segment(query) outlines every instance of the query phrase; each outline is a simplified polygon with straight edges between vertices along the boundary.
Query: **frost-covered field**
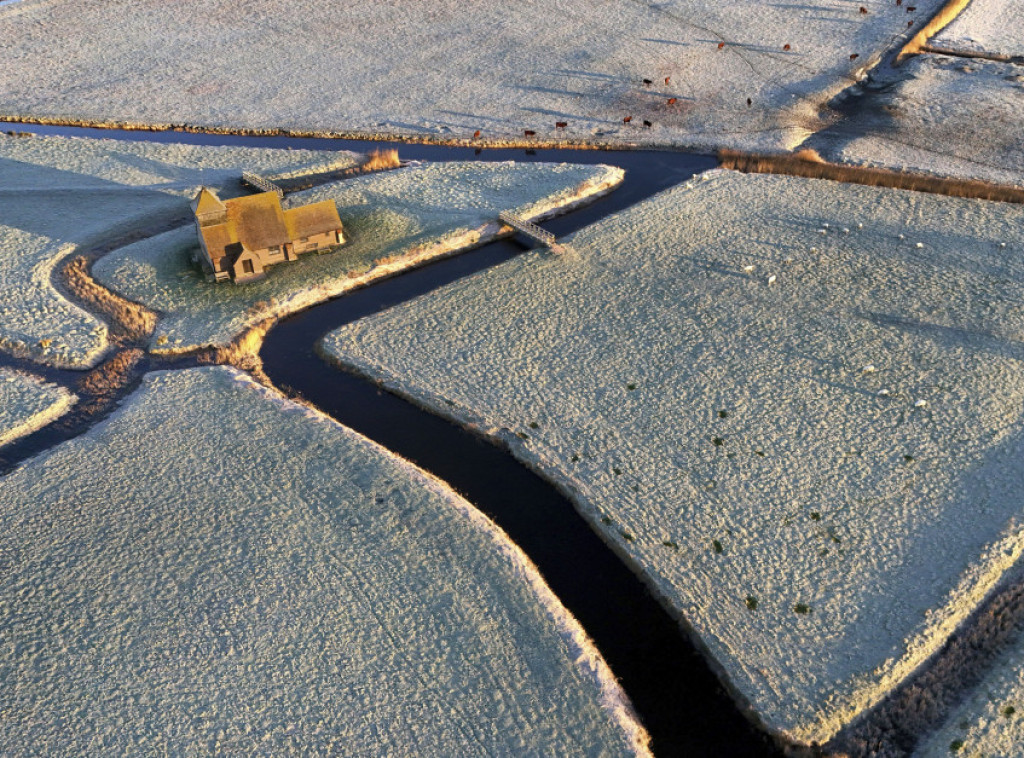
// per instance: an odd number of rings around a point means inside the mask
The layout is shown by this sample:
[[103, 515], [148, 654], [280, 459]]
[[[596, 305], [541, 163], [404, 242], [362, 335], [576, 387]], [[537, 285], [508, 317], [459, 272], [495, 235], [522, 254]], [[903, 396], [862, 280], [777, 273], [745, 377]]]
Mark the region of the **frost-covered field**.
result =
[[876, 701], [936, 649], [1021, 553], [1020, 503], [1024, 493], [1024, 375], [1020, 372], [1024, 326], [1024, 208], [822, 181], [717, 171], [583, 230], [570, 240], [573, 256], [531, 253], [339, 330], [324, 339], [327, 354], [509, 445], [514, 454], [562, 485], [582, 512], [684, 618], [768, 727], [801, 741], [823, 740]]
[[0, 368], [0, 446], [28, 434], [58, 418], [69, 410], [76, 400], [75, 396], [63, 388], [43, 381], [36, 377], [14, 370]]
[[934, 46], [953, 50], [1010, 56], [1024, 56], [1024, 18], [1018, 0], [972, 0], [965, 10], [947, 27], [931, 41]]
[[918, 28], [943, 2], [920, 0], [899, 7], [891, 0], [811, 0], [801, 3], [765, 3], [758, 0], [671, 0], [657, 3], [589, 1], [495, 3], [490, 0], [436, 0], [395, 3], [275, 0], [254, 4], [237, 0], [130, 0], [83, 0], [72, 14], [60, 0], [29, 0], [0, 10], [0, 39], [14, 39], [0, 71], [0, 113], [44, 117], [337, 132], [467, 138], [480, 129], [486, 139], [522, 138], [524, 129], [536, 131], [539, 138], [783, 150], [820, 126], [817, 108], [856, 79], [883, 51], [897, 47], [911, 20]]
[[916, 758], [947, 758], [952, 755], [961, 755], [970, 758], [1011, 758], [1024, 754], [1024, 649], [1019, 643], [1010, 648], [992, 665], [988, 675], [961, 704], [950, 713], [944, 726], [920, 742], [914, 754]]
[[151, 344], [155, 351], [177, 352], [209, 345], [224, 346], [251, 325], [310, 306], [385, 275], [488, 241], [500, 232], [499, 212], [512, 209], [527, 218], [543, 216], [610, 189], [622, 180], [621, 168], [567, 164], [461, 163], [433, 164], [375, 174], [327, 185], [289, 197], [288, 203], [299, 204], [333, 198], [345, 228], [346, 245], [330, 254], [303, 256], [298, 262], [273, 266], [264, 279], [242, 285], [208, 282], [189, 260], [191, 250], [198, 245], [194, 228], [180, 229], [118, 250], [97, 262], [92, 273], [101, 284], [162, 314]]
[[857, 112], [835, 127], [816, 135], [811, 142], [825, 158], [842, 162], [885, 166], [963, 178], [972, 178], [1024, 186], [1024, 120], [1021, 115], [1024, 98], [1024, 68], [1016, 64], [925, 54], [910, 59], [901, 66], [899, 80], [866, 98]]
[[189, 213], [188, 204], [201, 183], [239, 194], [238, 178], [243, 169], [279, 174], [339, 161], [345, 166], [356, 163], [351, 153], [210, 147], [101, 140], [0, 136], [0, 349], [62, 367], [87, 367], [98, 362], [107, 345], [106, 325], [67, 300], [53, 285], [54, 267], [78, 248], [161, 223], [174, 214]]
[[256, 385], [243, 374], [221, 367], [152, 373], [112, 417], [0, 479], [0, 745], [10, 754], [282, 754], [292, 752], [356, 755], [607, 755], [644, 753], [643, 734], [605, 664], [533, 567], [501, 531], [446, 486], [336, 423]]

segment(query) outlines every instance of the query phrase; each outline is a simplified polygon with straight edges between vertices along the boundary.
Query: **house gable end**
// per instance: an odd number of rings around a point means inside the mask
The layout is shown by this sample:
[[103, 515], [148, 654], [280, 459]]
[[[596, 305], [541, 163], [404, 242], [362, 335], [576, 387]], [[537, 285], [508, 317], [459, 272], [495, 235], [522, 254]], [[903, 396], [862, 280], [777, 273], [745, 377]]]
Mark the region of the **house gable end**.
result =
[[195, 216], [200, 226], [223, 223], [226, 221], [227, 207], [217, 196], [213, 191], [203, 187], [193, 200], [191, 206]]

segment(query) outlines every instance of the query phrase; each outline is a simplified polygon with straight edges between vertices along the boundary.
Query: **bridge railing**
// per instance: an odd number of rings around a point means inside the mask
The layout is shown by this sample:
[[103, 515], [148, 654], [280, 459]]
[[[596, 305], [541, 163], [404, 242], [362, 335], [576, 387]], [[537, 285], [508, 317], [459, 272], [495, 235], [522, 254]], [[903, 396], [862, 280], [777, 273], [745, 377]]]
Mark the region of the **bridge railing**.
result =
[[538, 242], [557, 251], [556, 236], [535, 224], [508, 211], [504, 211], [499, 214], [499, 220]]
[[267, 179], [257, 174], [250, 172], [243, 172], [241, 178], [243, 183], [253, 188], [263, 192], [274, 192], [280, 197], [284, 197], [284, 192], [279, 186]]

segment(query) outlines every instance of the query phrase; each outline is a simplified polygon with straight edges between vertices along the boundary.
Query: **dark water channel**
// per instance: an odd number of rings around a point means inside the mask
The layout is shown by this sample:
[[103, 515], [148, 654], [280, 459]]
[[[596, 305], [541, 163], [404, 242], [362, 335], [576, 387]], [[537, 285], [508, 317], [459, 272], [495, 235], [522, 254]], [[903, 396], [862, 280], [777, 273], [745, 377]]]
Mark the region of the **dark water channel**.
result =
[[[502, 449], [355, 376], [329, 367], [314, 352], [315, 343], [329, 330], [410, 299], [523, 252], [526, 248], [514, 241], [499, 241], [462, 255], [434, 263], [358, 290], [283, 320], [269, 332], [261, 353], [266, 371], [274, 384], [289, 394], [299, 394], [339, 421], [445, 480], [504, 529], [538, 566], [549, 585], [596, 643], [651, 734], [653, 751], [659, 756], [763, 756], [780, 754], [770, 740], [747, 720], [670, 614], [650, 595], [641, 581], [620, 561], [560, 493]], [[356, 150], [397, 147], [402, 159], [554, 161], [615, 164], [626, 169], [626, 180], [612, 194], [568, 215], [542, 224], [560, 237], [716, 165], [713, 158], [673, 152], [482, 149], [311, 138], [230, 136], [172, 132], [144, 132], [0, 124], [0, 129], [9, 128], [39, 133], [197, 144]]]

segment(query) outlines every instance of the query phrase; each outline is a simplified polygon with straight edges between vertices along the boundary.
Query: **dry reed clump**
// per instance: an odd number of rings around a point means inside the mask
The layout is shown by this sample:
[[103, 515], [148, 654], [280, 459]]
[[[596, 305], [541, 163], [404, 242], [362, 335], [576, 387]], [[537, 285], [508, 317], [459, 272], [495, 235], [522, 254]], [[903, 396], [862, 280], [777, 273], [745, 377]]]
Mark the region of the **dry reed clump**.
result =
[[249, 373], [258, 381], [266, 386], [273, 386], [264, 371], [259, 352], [266, 334], [276, 322], [277, 318], [268, 318], [249, 328], [228, 345], [200, 352], [197, 356], [197, 360], [200, 364], [229, 365]]
[[767, 155], [749, 154], [731, 150], [721, 150], [718, 157], [722, 167], [746, 173], [762, 173], [779, 174], [811, 178], [821, 178], [849, 183], [923, 192], [958, 197], [1017, 203], [1024, 203], [1024, 188], [993, 184], [978, 180], [952, 179], [900, 172], [888, 169], [840, 165], [825, 162], [814, 150], [805, 150], [789, 155]]
[[145, 352], [138, 348], [129, 348], [118, 352], [107, 361], [83, 376], [76, 385], [76, 391], [83, 400], [76, 409], [76, 415], [91, 415], [103, 410], [114, 401], [132, 379], [134, 370], [145, 356]]
[[793, 154], [794, 158], [804, 161], [814, 163], [823, 164], [827, 162], [814, 150], [809, 148], [800, 150]]
[[365, 172], [395, 168], [400, 167], [400, 162], [397, 149], [387, 149], [385, 150], [375, 150], [369, 153], [365, 162], [360, 165], [360, 171]]
[[77, 256], [63, 268], [64, 282], [69, 291], [81, 301], [108, 317], [114, 326], [131, 340], [139, 341], [147, 339], [154, 331], [157, 321], [157, 315], [141, 305], [122, 298], [97, 283], [89, 274], [89, 262], [84, 256]]
[[289, 193], [308, 189], [324, 183], [340, 181], [376, 171], [393, 169], [402, 166], [396, 149], [374, 150], [368, 154], [366, 160], [358, 166], [305, 175], [289, 179], [282, 179], [276, 182], [284, 191]]
[[971, 0], [949, 0], [925, 26], [901, 49], [896, 58], [897, 65], [906, 57], [920, 53], [925, 49], [930, 38], [936, 35], [959, 15], [967, 6]]

